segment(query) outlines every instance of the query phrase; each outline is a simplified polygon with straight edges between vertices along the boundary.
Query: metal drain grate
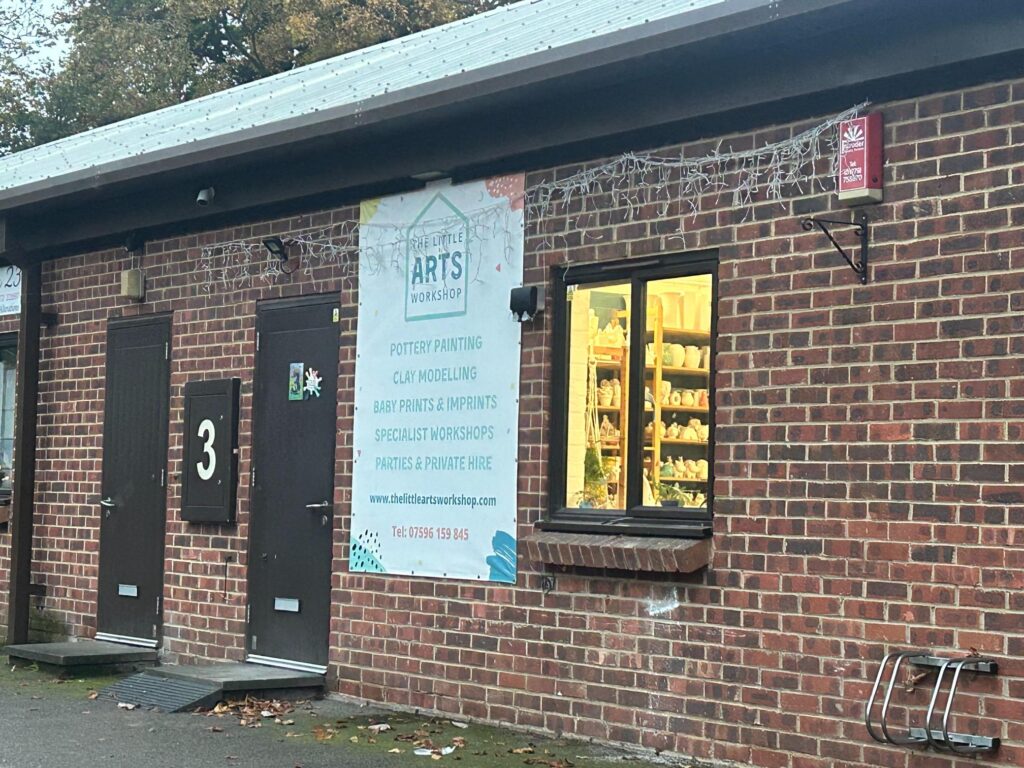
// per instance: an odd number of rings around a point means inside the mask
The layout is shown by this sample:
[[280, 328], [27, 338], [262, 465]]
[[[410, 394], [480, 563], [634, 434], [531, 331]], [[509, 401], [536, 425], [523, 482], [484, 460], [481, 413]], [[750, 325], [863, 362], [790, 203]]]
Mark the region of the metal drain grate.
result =
[[158, 709], [167, 712], [189, 711], [201, 707], [213, 706], [221, 697], [221, 686], [209, 682], [159, 676], [151, 673], [141, 673], [126, 678], [102, 690], [99, 695], [121, 702]]

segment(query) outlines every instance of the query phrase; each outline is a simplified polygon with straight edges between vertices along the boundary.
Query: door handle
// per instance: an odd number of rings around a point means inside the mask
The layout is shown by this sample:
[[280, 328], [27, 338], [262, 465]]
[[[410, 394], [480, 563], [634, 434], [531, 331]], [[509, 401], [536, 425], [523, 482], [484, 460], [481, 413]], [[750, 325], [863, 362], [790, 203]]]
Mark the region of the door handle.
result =
[[99, 503], [101, 507], [104, 511], [104, 515], [109, 518], [111, 511], [116, 507], [116, 503], [109, 497], [100, 499]]
[[333, 506], [329, 501], [325, 501], [318, 503], [313, 503], [305, 505], [305, 508], [311, 510], [317, 510], [328, 509]]

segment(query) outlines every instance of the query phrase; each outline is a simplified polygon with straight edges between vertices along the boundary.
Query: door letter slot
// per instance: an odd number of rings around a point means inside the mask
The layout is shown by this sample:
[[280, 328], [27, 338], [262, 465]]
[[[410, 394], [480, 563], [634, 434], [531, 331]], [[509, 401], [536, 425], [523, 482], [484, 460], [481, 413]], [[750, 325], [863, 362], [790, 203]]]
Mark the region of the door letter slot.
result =
[[137, 598], [138, 596], [138, 586], [133, 584], [118, 584], [118, 596]]
[[298, 613], [300, 612], [300, 600], [295, 598], [291, 598], [275, 597], [274, 604], [275, 611]]

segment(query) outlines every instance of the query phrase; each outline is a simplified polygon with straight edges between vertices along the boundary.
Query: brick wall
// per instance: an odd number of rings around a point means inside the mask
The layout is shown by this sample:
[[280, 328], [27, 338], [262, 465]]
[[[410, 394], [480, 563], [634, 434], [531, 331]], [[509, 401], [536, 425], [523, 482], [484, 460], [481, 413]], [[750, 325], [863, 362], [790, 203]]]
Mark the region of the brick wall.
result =
[[[346, 573], [355, 325], [353, 291], [338, 268], [326, 264], [277, 286], [255, 280], [202, 293], [201, 245], [313, 228], [354, 217], [352, 209], [150, 244], [144, 258], [150, 294], [141, 308], [116, 298], [124, 256], [111, 252], [61, 259], [46, 267], [44, 304], [61, 312], [61, 325], [44, 333], [41, 385], [36, 578], [48, 585], [47, 603], [77, 636], [94, 633], [105, 320], [116, 313], [174, 312], [164, 633], [168, 655], [240, 659], [243, 647], [251, 393], [256, 299], [341, 289], [346, 313], [342, 333], [330, 675], [334, 690], [365, 698], [721, 760], [794, 768], [837, 766], [951, 766], [955, 760], [878, 747], [860, 723], [871, 676], [884, 651], [909, 645], [954, 654], [974, 649], [1001, 659], [999, 677], [968, 681], [961, 727], [1006, 739], [999, 754], [970, 764], [1024, 766], [1024, 447], [1024, 80], [886, 105], [886, 203], [872, 207], [871, 283], [863, 287], [820, 234], [803, 232], [798, 218], [834, 209], [832, 194], [791, 189], [786, 203], [757, 202], [748, 210], [731, 209], [731, 195], [704, 200], [700, 214], [650, 205], [631, 220], [609, 195], [576, 201], [593, 223], [584, 239], [573, 218], [528, 222], [526, 281], [543, 283], [551, 265], [717, 247], [721, 258], [714, 559], [708, 571], [685, 577], [564, 568], [549, 595], [539, 588], [544, 566], [523, 561], [516, 588]], [[239, 512], [236, 526], [191, 526], [180, 522], [178, 508], [182, 387], [189, 378], [233, 376], [243, 379]], [[546, 504], [551, 327], [545, 315], [524, 328], [520, 436], [520, 536], [527, 535]], [[737, 149], [779, 139], [807, 126], [789, 125], [723, 141]], [[690, 157], [715, 149], [717, 138], [684, 148]], [[552, 245], [543, 233], [569, 231]]]

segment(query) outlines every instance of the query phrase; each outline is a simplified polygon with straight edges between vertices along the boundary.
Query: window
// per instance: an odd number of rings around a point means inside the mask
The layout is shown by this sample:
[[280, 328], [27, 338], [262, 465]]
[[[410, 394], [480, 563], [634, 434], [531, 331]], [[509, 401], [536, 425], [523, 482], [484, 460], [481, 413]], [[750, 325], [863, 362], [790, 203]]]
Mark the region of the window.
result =
[[14, 415], [15, 405], [16, 337], [12, 334], [4, 334], [0, 339], [0, 524], [8, 520], [12, 493], [13, 471]]
[[693, 537], [710, 535], [713, 479], [715, 304], [717, 289], [717, 256], [702, 254], [560, 268], [556, 277], [554, 319], [556, 329], [552, 439], [550, 458], [551, 510], [539, 527], [546, 530]]

